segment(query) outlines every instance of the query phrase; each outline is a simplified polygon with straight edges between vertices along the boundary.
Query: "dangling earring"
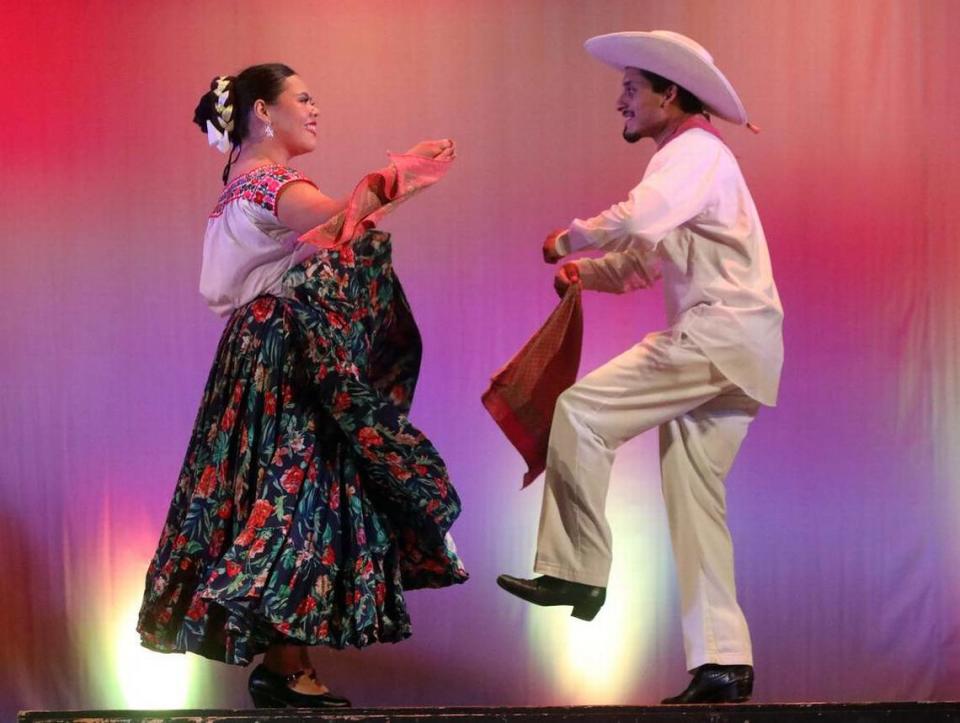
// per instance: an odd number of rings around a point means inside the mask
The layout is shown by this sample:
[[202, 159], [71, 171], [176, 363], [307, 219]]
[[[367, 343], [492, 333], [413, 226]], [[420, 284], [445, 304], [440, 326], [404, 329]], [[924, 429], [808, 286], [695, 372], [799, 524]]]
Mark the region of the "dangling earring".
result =
[[270, 123], [266, 123], [264, 130], [264, 136], [267, 138], [274, 138], [274, 132]]

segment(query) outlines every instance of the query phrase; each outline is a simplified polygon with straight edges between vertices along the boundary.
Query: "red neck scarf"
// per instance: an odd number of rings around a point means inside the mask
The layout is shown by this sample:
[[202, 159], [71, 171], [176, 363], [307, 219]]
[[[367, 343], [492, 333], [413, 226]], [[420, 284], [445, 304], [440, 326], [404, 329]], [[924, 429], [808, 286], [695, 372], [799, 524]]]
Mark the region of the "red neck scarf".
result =
[[686, 131], [697, 128], [707, 131], [722, 141], [723, 139], [719, 132], [710, 122], [707, 118], [701, 115], [693, 115], [683, 121], [663, 143], [660, 147], [661, 149], [668, 143], [673, 140]]

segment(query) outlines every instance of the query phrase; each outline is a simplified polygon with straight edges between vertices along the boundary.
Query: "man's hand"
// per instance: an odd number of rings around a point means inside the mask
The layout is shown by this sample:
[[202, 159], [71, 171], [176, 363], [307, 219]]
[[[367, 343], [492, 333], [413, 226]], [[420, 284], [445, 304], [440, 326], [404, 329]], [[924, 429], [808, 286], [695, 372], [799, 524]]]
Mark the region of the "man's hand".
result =
[[549, 234], [546, 238], [543, 244], [543, 255], [545, 262], [552, 264], [556, 263], [563, 257], [557, 250], [557, 239], [562, 235], [566, 233], [566, 229], [557, 229]]
[[580, 284], [581, 281], [577, 265], [573, 262], [568, 262], [559, 268], [556, 273], [554, 279], [554, 287], [558, 295], [562, 298], [565, 296], [567, 290], [571, 284]]

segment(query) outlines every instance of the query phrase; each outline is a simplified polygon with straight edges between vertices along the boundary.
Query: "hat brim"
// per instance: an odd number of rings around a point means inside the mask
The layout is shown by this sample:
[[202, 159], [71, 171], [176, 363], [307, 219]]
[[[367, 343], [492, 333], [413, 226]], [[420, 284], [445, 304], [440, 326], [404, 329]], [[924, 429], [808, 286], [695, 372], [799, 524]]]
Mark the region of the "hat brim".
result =
[[586, 41], [585, 48], [590, 54], [606, 64], [621, 70], [631, 67], [655, 73], [681, 86], [697, 97], [709, 112], [732, 123], [742, 125], [747, 122], [746, 111], [734, 88], [718, 68], [690, 48], [668, 38], [645, 32], [621, 32], [592, 37]]

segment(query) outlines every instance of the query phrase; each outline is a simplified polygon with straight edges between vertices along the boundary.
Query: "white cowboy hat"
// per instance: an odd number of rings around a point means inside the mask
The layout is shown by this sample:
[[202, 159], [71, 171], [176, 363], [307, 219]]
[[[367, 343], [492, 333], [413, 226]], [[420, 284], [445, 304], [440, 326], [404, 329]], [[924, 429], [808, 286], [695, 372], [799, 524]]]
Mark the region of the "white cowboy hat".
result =
[[697, 97], [709, 112], [738, 125], [746, 124], [747, 118], [744, 107], [734, 88], [713, 62], [713, 58], [703, 47], [687, 36], [671, 31], [656, 30], [648, 32], [619, 32], [592, 37], [586, 41], [585, 48], [592, 55], [603, 62], [621, 70], [630, 67], [646, 70], [661, 76], [681, 86]]

